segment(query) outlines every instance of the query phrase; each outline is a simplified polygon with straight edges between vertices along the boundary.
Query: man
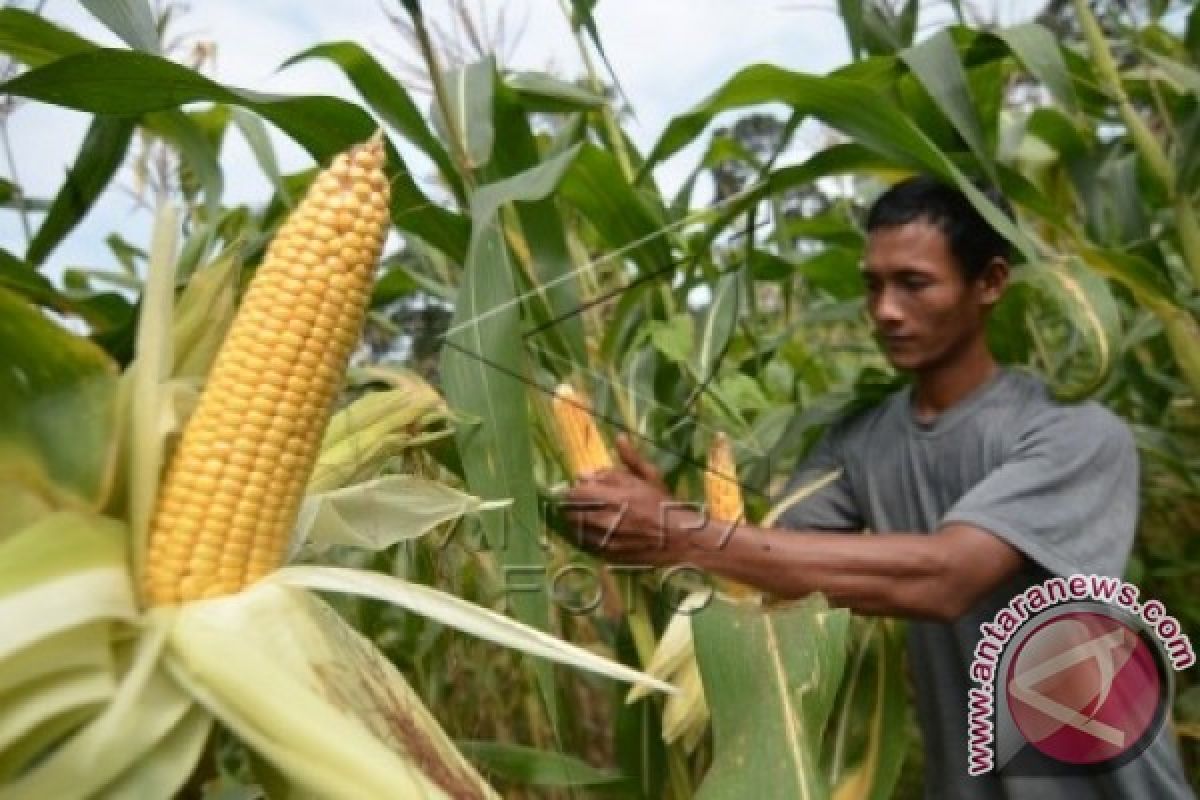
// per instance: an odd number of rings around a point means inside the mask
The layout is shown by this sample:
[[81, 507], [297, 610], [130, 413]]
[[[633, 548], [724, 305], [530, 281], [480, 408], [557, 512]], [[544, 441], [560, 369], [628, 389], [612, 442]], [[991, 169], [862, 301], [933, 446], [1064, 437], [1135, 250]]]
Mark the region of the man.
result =
[[[1020, 591], [1053, 575], [1094, 574], [1121, 576], [1132, 544], [1138, 508], [1138, 459], [1131, 432], [1121, 420], [1094, 402], [1071, 406], [1055, 403], [1039, 378], [997, 365], [985, 341], [986, 319], [1006, 288], [1011, 248], [956, 189], [918, 176], [883, 193], [868, 215], [864, 272], [867, 308], [886, 357], [895, 368], [912, 374], [912, 383], [870, 410], [837, 421], [794, 474], [780, 497], [835, 469], [839, 477], [785, 513], [775, 529], [708, 522], [699, 512], [661, 511], [672, 500], [656, 470], [621, 436], [617, 446], [628, 470], [607, 470], [582, 478], [568, 493], [568, 518], [579, 525], [585, 546], [610, 560], [661, 566], [685, 562], [787, 599], [816, 591], [857, 613], [908, 617], [909, 657], [926, 752], [927, 798], [1192, 798], [1170, 736], [1165, 729], [1142, 755], [1105, 775], [1068, 775], [1051, 767], [1052, 777], [967, 773], [968, 673], [980, 627]], [[589, 504], [604, 504], [604, 510], [578, 510]]]

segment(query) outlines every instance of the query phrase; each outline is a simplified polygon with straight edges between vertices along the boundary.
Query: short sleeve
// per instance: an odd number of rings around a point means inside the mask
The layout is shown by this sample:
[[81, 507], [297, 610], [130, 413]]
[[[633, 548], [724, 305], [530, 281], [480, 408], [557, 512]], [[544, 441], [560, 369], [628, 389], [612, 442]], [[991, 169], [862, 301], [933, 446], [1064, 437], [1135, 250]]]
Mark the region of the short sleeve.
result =
[[[775, 522], [775, 527], [796, 530], [859, 531], [864, 528], [862, 515], [853, 495], [851, 483], [841, 456], [840, 433], [836, 424], [826, 430], [812, 449], [795, 469], [783, 489], [772, 500], [771, 508], [776, 508], [781, 504], [790, 503]], [[815, 485], [821, 486], [814, 491], [810, 488]]]
[[973, 487], [943, 516], [939, 524], [966, 523], [988, 531], [1012, 545], [1049, 572], [1065, 576], [1076, 573], [1121, 576], [1133, 542], [1138, 513], [1139, 464], [1135, 442], [1127, 425], [1101, 406], [1091, 403], [1079, 406], [1059, 406], [1038, 415], [1027, 424], [1006, 461]]

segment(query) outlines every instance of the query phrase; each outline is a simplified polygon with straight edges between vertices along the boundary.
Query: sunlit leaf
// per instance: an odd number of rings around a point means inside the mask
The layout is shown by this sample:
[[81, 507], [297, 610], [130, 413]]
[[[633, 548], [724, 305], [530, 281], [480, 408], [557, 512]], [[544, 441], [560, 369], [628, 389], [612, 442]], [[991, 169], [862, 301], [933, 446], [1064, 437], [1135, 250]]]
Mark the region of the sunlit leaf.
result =
[[87, 10], [132, 48], [156, 55], [161, 53], [154, 12], [145, 0], [80, 0]]
[[1068, 111], [1075, 111], [1078, 107], [1077, 98], [1057, 40], [1051, 32], [1039, 24], [1030, 22], [997, 30], [993, 34], [1003, 40], [1014, 54], [1020, 60], [1033, 76], [1043, 82]]
[[128, 117], [96, 116], [88, 129], [75, 160], [28, 249], [26, 259], [30, 264], [39, 265], [63, 239], [84, 217], [123, 163], [135, 129], [134, 121]]
[[492, 112], [495, 63], [490, 57], [451, 71], [446, 75], [449, 108], [445, 110], [450, 117], [452, 128], [447, 134], [459, 136], [458, 147], [472, 169], [476, 169], [486, 164], [491, 156], [495, 135]]
[[986, 169], [991, 167], [992, 159], [976, 108], [977, 104], [970, 91], [967, 75], [954, 43], [948, 31], [943, 30], [900, 54], [972, 151]]
[[287, 566], [273, 573], [267, 580], [275, 584], [374, 597], [434, 619], [448, 626], [503, 646], [609, 677], [633, 683], [644, 683], [660, 691], [669, 692], [675, 691], [669, 684], [521, 623], [508, 617], [448, 593], [378, 573], [343, 568], [308, 566]]
[[296, 524], [298, 538], [312, 546], [348, 545], [377, 550], [422, 536], [442, 524], [472, 513], [504, 507], [508, 502], [484, 503], [477, 498], [439, 482], [411, 475], [389, 475], [371, 481], [306, 497]]
[[736, 272], [730, 272], [721, 276], [713, 290], [712, 298], [698, 328], [692, 358], [694, 370], [700, 381], [707, 380], [716, 370], [724, 354], [738, 319], [740, 279]]
[[560, 112], [590, 110], [601, 107], [606, 101], [604, 97], [573, 83], [569, 83], [542, 72], [516, 72], [505, 75], [504, 82], [515, 94], [525, 109], [535, 112]]
[[304, 61], [319, 58], [328, 59], [342, 69], [363, 98], [380, 117], [430, 157], [439, 168], [442, 178], [461, 192], [461, 179], [442, 143], [434, 136], [408, 91], [359, 44], [351, 41], [326, 42], [301, 52], [285, 61], [281, 69]]
[[397, 669], [366, 639], [323, 602], [306, 592], [274, 582], [262, 582], [238, 594], [161, 611], [155, 621], [170, 637], [165, 666], [188, 693], [297, 787], [318, 796], [468, 798], [496, 798], [495, 794], [462, 757]]

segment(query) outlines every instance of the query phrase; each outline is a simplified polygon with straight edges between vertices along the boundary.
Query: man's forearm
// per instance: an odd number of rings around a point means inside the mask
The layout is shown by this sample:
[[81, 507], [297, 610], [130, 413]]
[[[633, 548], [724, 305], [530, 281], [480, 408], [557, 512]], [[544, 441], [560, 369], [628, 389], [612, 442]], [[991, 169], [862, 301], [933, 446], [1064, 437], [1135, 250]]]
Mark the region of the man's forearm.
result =
[[893, 533], [871, 534], [848, 534], [821, 532], [790, 532], [710, 521], [701, 526], [693, 519], [691, 531], [681, 519], [680, 530], [692, 543], [687, 560], [700, 568], [782, 598], [799, 597], [819, 590], [833, 603], [866, 614], [930, 618], [941, 620], [954, 619], [963, 611], [964, 598], [954, 576], [951, 554], [943, 547], [938, 534]]

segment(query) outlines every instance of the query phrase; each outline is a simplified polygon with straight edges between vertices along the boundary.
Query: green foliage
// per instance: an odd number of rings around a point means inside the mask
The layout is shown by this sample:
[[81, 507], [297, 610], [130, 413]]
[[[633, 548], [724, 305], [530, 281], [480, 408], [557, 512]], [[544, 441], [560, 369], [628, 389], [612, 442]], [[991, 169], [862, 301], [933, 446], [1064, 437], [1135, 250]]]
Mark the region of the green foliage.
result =
[[[134, 50], [101, 48], [26, 11], [0, 9], [0, 50], [28, 68], [4, 84], [4, 92], [92, 113], [92, 126], [61, 189], [46, 203], [27, 197], [11, 182], [0, 183], [0, 205], [47, 212], [23, 258], [0, 251], [0, 305], [15, 295], [81, 322], [109, 355], [55, 343], [52, 323], [24, 311], [0, 314], [0, 347], [21, 369], [45, 366], [50, 383], [111, 377], [103, 363], [128, 361], [142, 261], [134, 244], [113, 240], [122, 291], [98, 291], [96, 269], [77, 269], [63, 288], [45, 278], [57, 247], [111, 184], [135, 132], [150, 133], [179, 155], [192, 232], [182, 274], [236, 241], [252, 267], [268, 235], [313, 175], [281, 175], [265, 131], [269, 122], [320, 161], [381, 125], [429, 157], [443, 191], [420, 185], [392, 149], [393, 218], [404, 244], [387, 258], [371, 304], [381, 318], [416, 300], [453, 315], [434, 374], [463, 424], [419, 468], [458, 480], [475, 496], [514, 501], [479, 518], [486, 548], [416, 546], [378, 562], [486, 602], [507, 601], [516, 616], [636, 660], [625, 597], [606, 596], [603, 609], [578, 620], [556, 611], [547, 590], [505, 595], [509, 568], [553, 569], [581, 558], [547, 531], [570, 533], [541, 504], [563, 477], [542, 394], [567, 378], [588, 386], [604, 433], [631, 432], [680, 498], [699, 498], [700, 463], [714, 428], [734, 435], [748, 507], [755, 518], [825, 424], [845, 410], [874, 401], [898, 381], [870, 342], [859, 275], [862, 209], [887, 183], [921, 170], [956, 183], [1018, 248], [1017, 278], [992, 320], [991, 343], [1003, 360], [1037, 369], [1065, 399], [1100, 399], [1133, 424], [1143, 459], [1144, 521], [1133, 565], [1147, 593], [1167, 599], [1186, 629], [1200, 631], [1200, 553], [1186, 532], [1200, 524], [1200, 362], [1200, 213], [1200, 11], [1190, 12], [1182, 36], [1156, 23], [1134, 30], [1070, 13], [1064, 30], [1032, 23], [990, 32], [953, 25], [918, 41], [918, 2], [838, 1], [854, 63], [828, 76], [804, 75], [768, 65], [746, 66], [673, 120], [644, 158], [629, 141], [594, 69], [584, 86], [542, 73], [501, 74], [490, 59], [429, 71], [441, 90], [427, 115], [385, 66], [352, 41], [316, 44], [284, 62], [329, 61], [346, 74], [360, 100], [272, 96], [224, 85], [159, 55], [142, 2], [87, 5]], [[602, 689], [514, 659], [438, 671], [447, 657], [469, 664], [474, 651], [434, 624], [347, 602], [347, 614], [386, 648], [478, 763], [512, 785], [589, 787], [644, 797], [735, 794], [774, 773], [734, 764], [729, 733], [751, 722], [724, 685], [752, 679], [719, 665], [739, 656], [698, 638], [717, 736], [688, 758], [663, 746], [654, 702], [622, 707]], [[815, 737], [805, 751], [814, 787], [840, 781], [829, 752], [865, 753], [859, 733], [877, 707], [846, 694], [850, 681], [822, 685], [818, 707], [801, 712]], [[219, 160], [230, 120], [243, 133], [276, 194], [261, 210], [225, 206]], [[78, 458], [49, 435], [33, 470], [59, 477], [90, 502], [104, 493], [104, 448]], [[804, 120], [813, 120], [843, 137], [799, 163], [776, 163]], [[664, 198], [653, 169], [698, 141], [705, 152], [676, 197]], [[793, 634], [838, 669], [869, 650], [815, 634], [810, 619]], [[580, 44], [604, 57], [592, 0], [574, 0], [566, 6]], [[65, 394], [77, 441], [96, 442], [107, 398], [81, 408]], [[752, 112], [769, 103], [781, 103], [789, 116], [712, 131], [720, 114]], [[1007, 220], [973, 185], [978, 179], [997, 183], [1016, 205], [1016, 221]], [[29, 439], [40, 423], [21, 411], [0, 416], [3, 437]], [[719, 183], [717, 203], [694, 209], [694, 188], [706, 173]], [[664, 594], [648, 591], [651, 634], [666, 622]], [[569, 711], [568, 695], [606, 724], [601, 734]], [[489, 744], [516, 731], [536, 749]], [[886, 684], [894, 695], [898, 672], [863, 670]], [[839, 727], [846, 734], [839, 746], [815, 734]], [[405, 3], [416, 26], [424, 25], [417, 3]], [[814, 666], [796, 655], [796, 680]], [[890, 741], [884, 772], [899, 761]], [[904, 712], [886, 708], [889, 729]]]
[[116, 369], [109, 356], [97, 347], [70, 334], [42, 316], [20, 296], [7, 289], [0, 289], [0, 422], [0, 482], [53, 497], [60, 492], [66, 497], [54, 499], [97, 508], [102, 504], [111, 486], [115, 452], [113, 447], [116, 424]]
[[845, 667], [848, 611], [828, 609], [818, 597], [792, 608], [767, 612], [755, 607], [741, 608], [718, 601], [693, 617], [696, 653], [712, 712], [714, 744], [713, 766], [696, 794], [703, 800], [749, 797], [828, 797], [833, 786], [820, 768], [820, 735], [834, 711], [833, 706]]

